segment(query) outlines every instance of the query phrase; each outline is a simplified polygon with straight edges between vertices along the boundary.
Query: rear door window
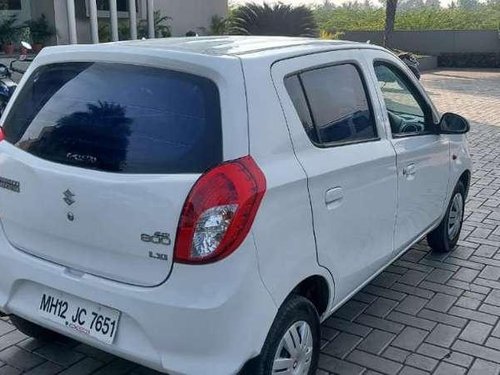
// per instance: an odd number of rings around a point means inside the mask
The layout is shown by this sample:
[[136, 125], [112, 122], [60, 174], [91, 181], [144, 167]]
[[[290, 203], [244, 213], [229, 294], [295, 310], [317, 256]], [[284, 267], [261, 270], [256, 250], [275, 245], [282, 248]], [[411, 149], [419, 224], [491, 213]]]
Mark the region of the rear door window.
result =
[[314, 143], [318, 143], [319, 141], [317, 130], [314, 126], [310, 111], [305, 94], [303, 89], [302, 84], [298, 75], [293, 75], [295, 76], [290, 76], [285, 79], [285, 86], [288, 92], [298, 114], [304, 128], [309, 137]]
[[[313, 69], [301, 73], [295, 76], [288, 77], [285, 81], [285, 85], [308, 135], [313, 143], [322, 146], [331, 146], [348, 143], [354, 143], [378, 139], [376, 125], [364, 82], [358, 69], [354, 64], [348, 63]], [[301, 84], [304, 97], [297, 93], [299, 87], [297, 83], [298, 80]], [[308, 106], [309, 111], [304, 110], [304, 106]]]
[[186, 173], [200, 173], [222, 161], [222, 134], [219, 92], [215, 83], [208, 79], [190, 74], [162, 69], [123, 64], [97, 63], [66, 63], [43, 66], [34, 73], [23, 88], [7, 117], [3, 128], [7, 141], [34, 155], [50, 161], [84, 168], [110, 172], [151, 174]]

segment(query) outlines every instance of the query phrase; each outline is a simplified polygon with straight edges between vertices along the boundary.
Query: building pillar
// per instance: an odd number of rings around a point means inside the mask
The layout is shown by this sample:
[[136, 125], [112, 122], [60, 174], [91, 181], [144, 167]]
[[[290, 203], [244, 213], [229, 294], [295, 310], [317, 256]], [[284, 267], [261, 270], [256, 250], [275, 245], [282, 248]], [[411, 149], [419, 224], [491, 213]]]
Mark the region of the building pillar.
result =
[[154, 0], [147, 0], [147, 14], [148, 28], [148, 32], [149, 38], [155, 38], [155, 34], [154, 13]]
[[136, 40], [137, 38], [137, 17], [136, 0], [129, 0], [129, 9], [130, 29], [130, 36], [132, 40]]
[[99, 43], [98, 22], [98, 18], [97, 5], [96, 0], [88, 0], [89, 2], [89, 8], [90, 24], [91, 36], [91, 40], [93, 44], [97, 44]]
[[77, 37], [76, 20], [75, 7], [74, 0], [66, 0], [67, 6], [68, 29], [69, 40], [70, 44], [77, 44]]
[[109, 0], [110, 13], [111, 35], [112, 41], [115, 42], [119, 40], [118, 25], [117, 0]]

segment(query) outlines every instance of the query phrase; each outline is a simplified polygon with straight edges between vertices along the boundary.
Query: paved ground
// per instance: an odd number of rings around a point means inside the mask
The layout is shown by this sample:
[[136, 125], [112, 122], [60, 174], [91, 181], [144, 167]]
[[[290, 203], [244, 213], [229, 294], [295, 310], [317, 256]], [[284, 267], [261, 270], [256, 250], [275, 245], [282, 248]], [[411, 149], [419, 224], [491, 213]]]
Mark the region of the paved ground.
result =
[[[0, 57], [0, 64], [3, 64], [7, 66], [8, 67], [10, 66], [10, 62], [13, 60], [9, 58], [4, 58]], [[21, 76], [21, 75], [17, 73], [13, 73], [12, 78], [17, 82], [20, 80]], [[25, 65], [22, 64], [17, 67], [24, 69], [25, 69]]]
[[[500, 94], [500, 71], [438, 71], [423, 77], [424, 83], [441, 111], [453, 111], [467, 116], [474, 125], [469, 137], [474, 160], [474, 172], [462, 238], [457, 249], [448, 255], [437, 255], [430, 253], [425, 241], [417, 245], [392, 265], [327, 321], [322, 327], [323, 341], [319, 375], [332, 373], [373, 375], [378, 373], [407, 375], [412, 374], [500, 374]], [[31, 375], [68, 374], [156, 374], [151, 371], [73, 341], [54, 344], [46, 344], [23, 336], [6, 321], [0, 321], [0, 375], [25, 373]]]

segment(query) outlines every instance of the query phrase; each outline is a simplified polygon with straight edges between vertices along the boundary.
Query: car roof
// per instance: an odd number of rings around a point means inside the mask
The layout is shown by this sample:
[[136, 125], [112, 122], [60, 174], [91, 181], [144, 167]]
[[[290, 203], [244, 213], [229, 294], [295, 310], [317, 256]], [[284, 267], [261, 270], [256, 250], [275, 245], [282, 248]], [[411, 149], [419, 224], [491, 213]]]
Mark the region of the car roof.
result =
[[[211, 36], [207, 37], [192, 37], [149, 39], [83, 45], [81, 44], [51, 47], [45, 48], [35, 61], [40, 63], [56, 61], [64, 56], [75, 59], [92, 56], [100, 56], [104, 58], [114, 53], [125, 54], [130, 56], [137, 55], [147, 56], [158, 59], [171, 59], [181, 61], [196, 62], [202, 65], [213, 59], [223, 59], [227, 62], [238, 59], [258, 60], [265, 65], [270, 65], [279, 60], [305, 55], [344, 49], [377, 49], [387, 51], [381, 47], [367, 43], [362, 43], [339, 40], [326, 40], [311, 38], [264, 36]], [[41, 57], [48, 58], [42, 61]]]
[[260, 53], [281, 55], [287, 52], [294, 55], [298, 52], [309, 53], [326, 49], [364, 48], [368, 47], [377, 48], [377, 47], [364, 43], [336, 40], [325, 40], [310, 38], [266, 36], [212, 36], [208, 37], [192, 37], [170, 38], [138, 40], [101, 44], [102, 48], [110, 47], [110, 45], [128, 47], [135, 47], [143, 49], [149, 49], [180, 52], [213, 56], [236, 56], [255, 55]]
[[191, 37], [139, 40], [120, 42], [118, 43], [122, 45], [144, 48], [164, 49], [177, 51], [218, 56], [239, 56], [258, 52], [296, 47], [302, 46], [307, 48], [322, 47], [327, 43], [331, 45], [342, 46], [356, 45], [360, 43], [336, 40], [334, 41], [328, 41], [310, 38], [287, 37], [265, 36], [214, 36], [212, 37]]

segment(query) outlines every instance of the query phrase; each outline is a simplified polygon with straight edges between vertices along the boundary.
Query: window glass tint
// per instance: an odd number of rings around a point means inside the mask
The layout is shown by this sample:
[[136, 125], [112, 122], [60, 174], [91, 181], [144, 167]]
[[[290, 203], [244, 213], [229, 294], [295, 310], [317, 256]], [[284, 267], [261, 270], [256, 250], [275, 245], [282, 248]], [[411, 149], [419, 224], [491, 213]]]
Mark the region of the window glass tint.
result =
[[313, 124], [309, 109], [305, 95], [299, 78], [296, 74], [295, 76], [291, 76], [285, 79], [285, 86], [294, 105], [304, 128], [310, 139], [314, 141], [314, 142], [318, 142], [317, 132]]
[[21, 92], [7, 118], [3, 129], [7, 140], [22, 149], [44, 159], [64, 164], [105, 171], [128, 173], [200, 173], [222, 161], [222, 140], [219, 96], [217, 88], [212, 81], [198, 76], [161, 69], [119, 64], [97, 63], [67, 63], [46, 66], [39, 69], [31, 76]]
[[351, 64], [344, 64], [308, 71], [300, 74], [311, 111], [313, 120], [318, 132], [320, 142], [324, 144], [361, 141], [376, 138], [377, 136], [374, 120], [362, 80], [356, 67]]
[[404, 77], [403, 73], [391, 66], [381, 63], [377, 63], [374, 68], [384, 99], [393, 135], [402, 136], [404, 135], [426, 133], [430, 131], [426, 118], [425, 113], [414, 94], [411, 89], [411, 85]]

